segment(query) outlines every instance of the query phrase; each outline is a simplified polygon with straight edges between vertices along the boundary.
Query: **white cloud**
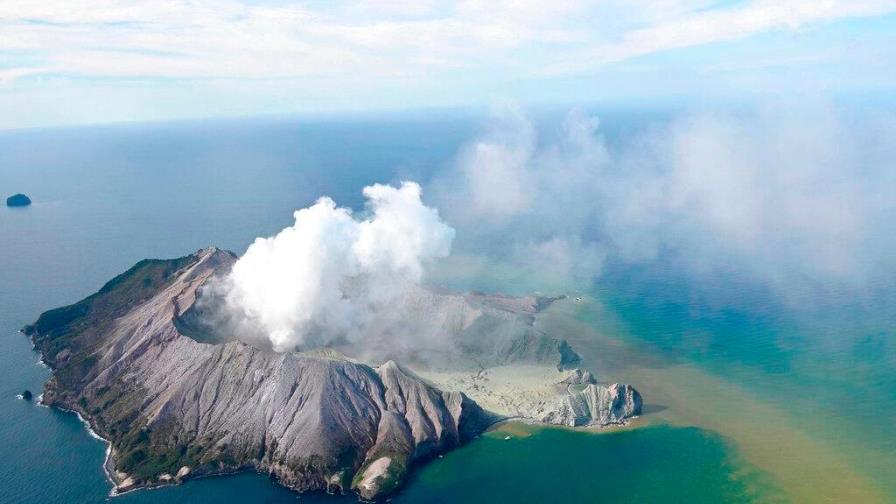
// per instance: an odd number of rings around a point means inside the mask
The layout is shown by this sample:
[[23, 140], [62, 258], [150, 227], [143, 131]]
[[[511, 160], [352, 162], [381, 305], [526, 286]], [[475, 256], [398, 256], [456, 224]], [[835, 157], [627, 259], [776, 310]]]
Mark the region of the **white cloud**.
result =
[[[826, 106], [780, 107], [739, 114], [688, 114], [665, 124], [637, 132], [609, 148], [601, 136], [596, 119], [574, 112], [567, 117], [558, 141], [545, 142], [526, 118], [515, 111], [511, 120], [499, 115], [492, 130], [471, 144], [475, 152], [502, 153], [483, 156], [460, 155], [459, 165], [436, 184], [439, 206], [458, 230], [461, 241], [484, 253], [492, 262], [520, 272], [520, 277], [549, 278], [562, 286], [583, 287], [600, 274], [605, 258], [643, 264], [662, 256], [697, 274], [736, 270], [783, 293], [816, 293], [816, 287], [860, 288], [893, 271], [893, 216], [895, 143], [891, 139], [896, 126], [893, 116], [865, 114], [858, 118]], [[513, 177], [512, 182], [498, 183], [495, 173]], [[474, 274], [489, 273], [486, 266]]]
[[407, 2], [402, 0], [358, 0], [314, 7], [301, 4], [257, 4], [234, 1], [10, 0], [0, 3], [0, 52], [27, 54], [32, 60], [26, 64], [13, 64], [4, 70], [7, 80], [33, 73], [72, 74], [90, 77], [137, 77], [267, 79], [389, 77], [476, 67], [488, 72], [511, 68], [521, 76], [534, 76], [546, 71], [587, 71], [599, 65], [665, 50], [741, 38], [771, 30], [792, 29], [848, 17], [877, 15], [896, 11], [896, 3], [885, 1], [794, 0], [789, 2], [753, 1], [722, 8], [704, 0], [592, 1], [562, 1], [545, 8], [542, 2], [514, 1]]
[[[579, 72], [597, 66], [663, 51], [741, 39], [755, 34], [779, 30], [795, 30], [814, 24], [855, 17], [878, 16], [896, 11], [896, 4], [890, 1], [874, 0], [842, 1], [838, 0], [755, 0], [727, 8], [697, 9], [682, 12], [674, 6], [664, 5], [668, 17], [659, 18], [648, 25], [628, 31], [617, 41], [599, 43], [561, 60], [547, 69], [546, 72]], [[661, 4], [679, 4], [660, 0]]]

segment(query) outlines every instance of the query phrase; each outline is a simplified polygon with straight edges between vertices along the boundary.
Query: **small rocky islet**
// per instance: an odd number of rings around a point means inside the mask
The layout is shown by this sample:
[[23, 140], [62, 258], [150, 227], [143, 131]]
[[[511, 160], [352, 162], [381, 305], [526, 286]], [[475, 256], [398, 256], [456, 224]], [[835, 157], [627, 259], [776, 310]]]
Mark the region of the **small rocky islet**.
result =
[[32, 202], [30, 198], [24, 194], [18, 193], [11, 196], [6, 199], [6, 207], [23, 207], [31, 205]]
[[[462, 391], [432, 382], [390, 359], [371, 366], [329, 349], [279, 353], [255, 347], [233, 338], [212, 343], [196, 335], [197, 300], [206, 281], [229, 271], [237, 257], [232, 253], [211, 247], [178, 259], [141, 261], [80, 302], [46, 312], [24, 330], [53, 372], [42, 397], [43, 404], [77, 412], [111, 445], [105, 466], [117, 492], [174, 483], [198, 476], [252, 470], [269, 474], [284, 486], [296, 490], [354, 491], [364, 499], [380, 499], [398, 490], [413, 468], [472, 439], [507, 416], [486, 409]], [[470, 328], [488, 328], [489, 339], [481, 330], [446, 335], [463, 354], [496, 367], [535, 362], [551, 367], [567, 369], [563, 383], [556, 384], [563, 394], [538, 403], [528, 420], [571, 426], [599, 426], [623, 423], [641, 412], [642, 397], [630, 385], [598, 384], [591, 373], [576, 368], [579, 358], [565, 341], [555, 339], [533, 328], [534, 315], [547, 301], [537, 298], [512, 298], [479, 294], [443, 295], [420, 291], [417, 306], [434, 306], [474, 315]]]

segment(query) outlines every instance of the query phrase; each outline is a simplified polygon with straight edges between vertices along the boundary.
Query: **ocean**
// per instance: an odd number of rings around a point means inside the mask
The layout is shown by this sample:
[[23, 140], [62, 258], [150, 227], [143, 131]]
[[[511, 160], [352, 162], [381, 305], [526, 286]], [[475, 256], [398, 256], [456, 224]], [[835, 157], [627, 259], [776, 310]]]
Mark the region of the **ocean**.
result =
[[[645, 396], [645, 414], [633, 427], [589, 433], [508, 424], [417, 470], [393, 502], [631, 502], [893, 502], [896, 495], [896, 346], [893, 342], [896, 313], [892, 284], [882, 283], [860, 299], [832, 288], [822, 304], [810, 299], [779, 303], [760, 286], [742, 278], [688, 277], [673, 263], [656, 262], [649, 265], [611, 264], [578, 303], [560, 303], [544, 316], [545, 329], [568, 338], [601, 380], [632, 382]], [[48, 309], [80, 300], [143, 257], [177, 257], [212, 244], [242, 253], [256, 236], [267, 236], [290, 224], [292, 212], [327, 194], [343, 205], [360, 208], [362, 186], [411, 178], [424, 184], [454, 161], [457, 151], [482, 128], [482, 119], [459, 114], [430, 117], [223, 120], [0, 132], [0, 193], [24, 192], [35, 202], [31, 207], [0, 210], [0, 503], [104, 502], [111, 490], [101, 468], [106, 445], [91, 436], [76, 416], [17, 398], [25, 388], [38, 394], [49, 374], [18, 329]], [[124, 502], [355, 502], [355, 497], [292, 493], [257, 473], [193, 480], [181, 486], [134, 492], [111, 500]], [[616, 112], [603, 117], [609, 141], [660, 115]]]

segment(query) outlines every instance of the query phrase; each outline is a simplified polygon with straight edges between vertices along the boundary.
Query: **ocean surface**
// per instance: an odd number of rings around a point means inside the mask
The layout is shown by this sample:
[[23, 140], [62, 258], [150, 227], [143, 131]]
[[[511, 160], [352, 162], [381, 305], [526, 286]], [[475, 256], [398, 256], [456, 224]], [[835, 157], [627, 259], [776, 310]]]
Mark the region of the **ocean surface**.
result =
[[[657, 262], [649, 265], [608, 265], [598, 283], [578, 300], [559, 303], [544, 316], [545, 329], [568, 338], [602, 380], [632, 382], [646, 398], [645, 415], [632, 427], [595, 433], [508, 424], [416, 471], [394, 502], [778, 502], [896, 502], [896, 295], [886, 279], [860, 299], [832, 288], [824, 300], [778, 302], [760, 286], [734, 276], [689, 278], [673, 263]], [[177, 257], [212, 244], [242, 253], [256, 236], [267, 236], [290, 224], [292, 212], [327, 194], [343, 205], [361, 206], [360, 189], [370, 183], [413, 179], [424, 183], [453, 162], [458, 151], [483, 126], [480, 119], [458, 115], [433, 118], [410, 117], [328, 120], [275, 119], [108, 126], [0, 133], [0, 194], [26, 193], [35, 203], [28, 208], [0, 210], [0, 503], [104, 502], [111, 488], [101, 469], [106, 445], [90, 435], [76, 416], [18, 399], [24, 388], [39, 393], [49, 374], [18, 329], [48, 309], [80, 300], [143, 257]], [[300, 495], [281, 488], [260, 474], [199, 479], [177, 487], [135, 492], [111, 499], [125, 504], [159, 502], [355, 502], [354, 496]], [[617, 113], [601, 118], [609, 140], [659, 116]], [[512, 292], [517, 285], [495, 285]]]

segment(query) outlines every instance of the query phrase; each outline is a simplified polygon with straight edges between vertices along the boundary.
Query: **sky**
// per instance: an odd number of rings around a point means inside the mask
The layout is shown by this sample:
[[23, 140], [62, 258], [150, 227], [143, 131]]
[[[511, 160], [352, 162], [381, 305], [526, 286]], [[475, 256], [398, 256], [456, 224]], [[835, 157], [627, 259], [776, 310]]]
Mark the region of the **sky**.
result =
[[335, 1], [131, 0], [5, 0], [0, 3], [0, 129], [130, 121], [279, 114], [357, 113], [428, 108], [478, 107], [509, 100], [526, 105], [605, 104], [632, 105], [765, 99], [784, 95], [891, 99], [896, 81], [896, 3], [891, 0], [642, 0], [554, 0], [547, 9], [541, 0], [357, 0]]

